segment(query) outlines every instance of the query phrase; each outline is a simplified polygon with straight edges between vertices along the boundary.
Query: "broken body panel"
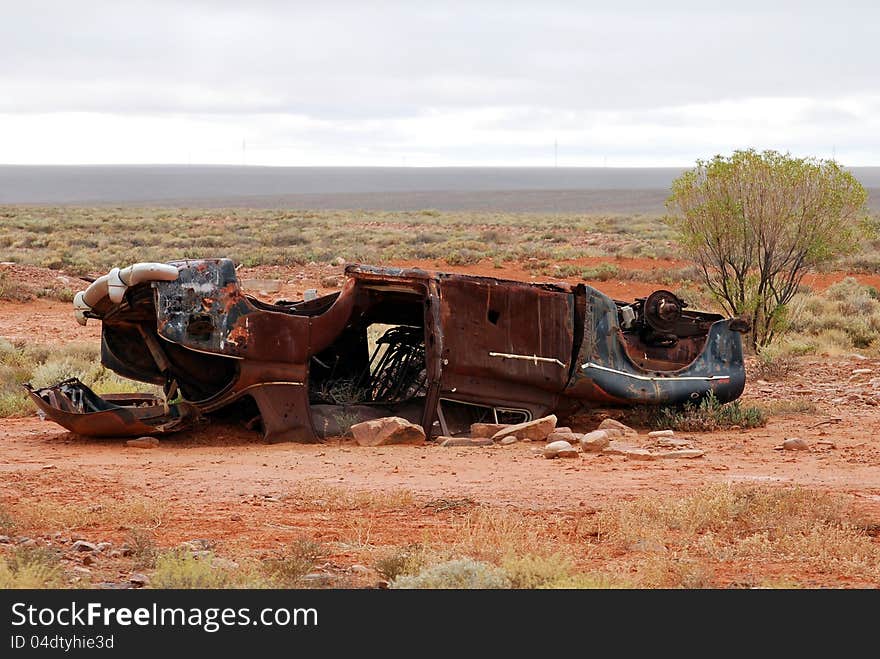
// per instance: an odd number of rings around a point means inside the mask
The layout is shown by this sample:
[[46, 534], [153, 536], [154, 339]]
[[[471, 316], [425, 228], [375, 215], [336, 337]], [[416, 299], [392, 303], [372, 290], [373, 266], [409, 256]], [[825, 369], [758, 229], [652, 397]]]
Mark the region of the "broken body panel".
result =
[[459, 432], [474, 421], [517, 422], [582, 405], [678, 404], [698, 400], [712, 392], [722, 403], [737, 398], [744, 388], [745, 374], [740, 333], [747, 328], [740, 320], [685, 310], [685, 303], [664, 290], [630, 304], [619, 302], [586, 285], [537, 284], [410, 269], [350, 265], [341, 291], [311, 300], [264, 303], [242, 292], [231, 260], [215, 259], [137, 265], [102, 277], [74, 299], [77, 318], [102, 320], [102, 363], [123, 376], [163, 386], [165, 397], [100, 398], [76, 380], [29, 392], [45, 416], [82, 435], [127, 436], [179, 431], [206, 415], [232, 413], [260, 425], [268, 441], [312, 441], [344, 433], [352, 423], [393, 414], [423, 425], [427, 436]]

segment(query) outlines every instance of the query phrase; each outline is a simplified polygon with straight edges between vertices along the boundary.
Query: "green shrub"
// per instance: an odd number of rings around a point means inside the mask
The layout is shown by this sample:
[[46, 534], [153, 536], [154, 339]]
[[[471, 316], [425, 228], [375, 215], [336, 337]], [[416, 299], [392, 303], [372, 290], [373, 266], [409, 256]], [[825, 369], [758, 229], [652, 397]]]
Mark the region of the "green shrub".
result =
[[774, 344], [758, 347], [756, 350], [756, 359], [755, 363], [758, 376], [762, 379], [767, 380], [772, 380], [783, 379], [792, 371], [794, 364], [789, 355], [783, 348]]
[[606, 281], [620, 277], [620, 269], [617, 265], [605, 263], [585, 268], [581, 272], [581, 277], [586, 280], [601, 281]]
[[377, 572], [391, 582], [402, 575], [410, 575], [418, 572], [423, 566], [425, 562], [425, 550], [421, 545], [416, 544], [403, 547], [395, 547], [381, 555], [374, 563]]
[[129, 532], [127, 543], [132, 552], [132, 556], [134, 563], [134, 567], [139, 569], [155, 567], [159, 553], [151, 533], [142, 529], [134, 528]]
[[309, 539], [298, 539], [291, 544], [280, 556], [267, 559], [263, 561], [263, 571], [276, 586], [283, 587], [296, 587], [304, 575], [310, 572], [316, 561], [325, 553], [321, 545]]
[[532, 589], [544, 587], [548, 584], [564, 580], [570, 575], [572, 568], [571, 560], [566, 556], [559, 553], [547, 556], [537, 556], [533, 555], [521, 556], [508, 556], [502, 562], [502, 567], [511, 582], [511, 587], [517, 589]]
[[765, 426], [767, 421], [766, 413], [760, 407], [743, 405], [739, 400], [723, 404], [711, 392], [697, 404], [687, 403], [680, 407], [663, 406], [648, 412], [647, 425], [659, 429], [668, 429], [691, 432], [713, 431], [737, 426], [744, 429]]
[[511, 581], [502, 569], [491, 564], [466, 558], [450, 561], [425, 568], [416, 575], [408, 575], [400, 576], [390, 583], [392, 588], [401, 589], [502, 589], [511, 587]]
[[233, 570], [213, 565], [213, 556], [210, 554], [198, 557], [182, 550], [173, 550], [159, 555], [156, 561], [156, 569], [150, 580], [150, 588], [193, 589], [216, 589], [246, 587], [259, 587], [263, 585], [259, 580], [255, 580], [249, 572]]
[[46, 548], [16, 547], [12, 552], [0, 561], [0, 589], [58, 588], [61, 584], [62, 573], [59, 563], [59, 557], [57, 553]]

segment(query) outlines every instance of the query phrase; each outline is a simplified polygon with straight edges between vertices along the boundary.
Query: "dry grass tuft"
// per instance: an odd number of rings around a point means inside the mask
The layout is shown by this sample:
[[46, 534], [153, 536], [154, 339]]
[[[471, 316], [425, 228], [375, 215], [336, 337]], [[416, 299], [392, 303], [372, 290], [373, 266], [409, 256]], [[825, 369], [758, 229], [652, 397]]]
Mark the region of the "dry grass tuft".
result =
[[325, 484], [317, 481], [306, 481], [298, 484], [290, 491], [281, 496], [285, 504], [301, 511], [335, 511], [354, 510], [383, 511], [404, 509], [413, 505], [415, 501], [412, 491], [401, 489], [382, 491], [355, 491]]
[[59, 561], [59, 555], [55, 552], [45, 548], [33, 547], [15, 547], [7, 554], [0, 558], [0, 589], [35, 589], [58, 588], [63, 585], [62, 579], [63, 575]]
[[167, 507], [165, 503], [154, 499], [142, 498], [121, 499], [104, 497], [82, 502], [59, 502], [48, 498], [32, 499], [20, 499], [7, 506], [9, 514], [19, 529], [55, 529], [78, 530], [98, 527], [109, 528], [125, 527], [154, 529], [160, 526]]

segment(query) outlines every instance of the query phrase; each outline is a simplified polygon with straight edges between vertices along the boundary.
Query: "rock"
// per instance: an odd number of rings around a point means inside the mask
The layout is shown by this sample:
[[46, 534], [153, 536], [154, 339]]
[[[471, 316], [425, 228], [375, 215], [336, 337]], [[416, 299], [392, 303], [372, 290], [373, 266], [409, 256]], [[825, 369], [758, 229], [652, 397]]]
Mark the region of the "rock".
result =
[[547, 442], [559, 441], [560, 440], [567, 441], [573, 445], [577, 445], [583, 435], [578, 433], [574, 433], [569, 430], [563, 430], [558, 428], [545, 438]]
[[326, 276], [321, 279], [321, 283], [322, 287], [329, 288], [335, 288], [339, 287], [340, 283], [339, 278], [335, 276]]
[[46, 470], [57, 469], [56, 465], [50, 463], [42, 466], [41, 469]]
[[102, 552], [111, 548], [112, 544], [109, 542], [101, 542], [96, 544], [97, 551]]
[[580, 454], [576, 447], [572, 447], [571, 449], [563, 449], [557, 452], [557, 457], [562, 458], [578, 458]]
[[550, 443], [546, 445], [543, 451], [543, 454], [545, 458], [551, 459], [564, 456], [560, 454], [565, 453], [569, 454], [563, 457], [569, 457], [573, 450], [576, 458], [577, 450], [567, 441], [559, 440]]
[[411, 445], [419, 445], [425, 443], [425, 434], [423, 429], [419, 426], [399, 417], [385, 417], [359, 423], [351, 426], [351, 432], [359, 446], [379, 446], [404, 444]]
[[132, 573], [129, 578], [129, 583], [135, 587], [140, 588], [146, 586], [149, 582], [149, 577], [141, 573]]
[[85, 575], [89, 575], [91, 574], [91, 570], [89, 568], [81, 566], [73, 566], [72, 571], [80, 573]]
[[372, 571], [367, 567], [363, 565], [358, 564], [354, 564], [349, 568], [349, 572], [356, 574], [370, 574]]
[[653, 438], [666, 437], [670, 437], [674, 436], [674, 430], [669, 429], [662, 430], [652, 431], [648, 433], [648, 437]]
[[81, 562], [83, 565], [88, 566], [94, 565], [97, 561], [93, 555], [88, 553], [82, 557]]
[[579, 441], [581, 448], [584, 452], [600, 452], [610, 444], [610, 436], [608, 430], [597, 430], [586, 434], [582, 435]]
[[860, 375], [869, 374], [873, 372], [873, 369], [869, 368], [859, 368], [852, 370], [852, 375]]
[[641, 448], [635, 448], [633, 449], [626, 450], [622, 453], [627, 459], [638, 460], [657, 460], [661, 455]]
[[343, 257], [335, 257], [331, 262], [332, 265], [337, 266], [341, 266], [345, 265], [346, 261]]
[[491, 439], [498, 441], [504, 437], [510, 435], [516, 435], [521, 441], [543, 441], [552, 433], [555, 428], [557, 420], [557, 416], [551, 415], [527, 422], [508, 426], [494, 434]]
[[489, 438], [445, 437], [437, 437], [441, 447], [475, 447], [490, 446], [494, 445], [493, 440]]
[[569, 427], [561, 427], [557, 426], [554, 431], [554, 432], [567, 433], [573, 433], [572, 429]]
[[519, 442], [518, 438], [514, 435], [510, 435], [500, 440], [499, 445], [509, 445]]
[[142, 437], [135, 439], [127, 440], [125, 444], [129, 447], [149, 449], [159, 447], [159, 440], [154, 437]]
[[72, 550], [80, 552], [93, 552], [97, 551], [97, 547], [95, 544], [82, 540], [77, 540], [72, 546]]
[[601, 452], [608, 455], [624, 455], [628, 451], [637, 450], [641, 449], [638, 446], [616, 440], [611, 440], [608, 445]]
[[696, 449], [680, 449], [658, 454], [660, 458], [667, 459], [689, 459], [702, 457], [705, 453], [704, 451]]
[[470, 436], [476, 438], [492, 438], [495, 434], [511, 425], [508, 424], [476, 423], [470, 425]]
[[831, 449], [836, 449], [836, 444], [833, 440], [821, 439], [816, 442], [817, 445], [825, 447]]
[[624, 436], [637, 436], [637, 431], [614, 419], [608, 418], [599, 423], [598, 430], [615, 430], [619, 432]]
[[656, 443], [658, 447], [671, 448], [693, 448], [692, 442], [688, 440], [668, 437], [661, 437]]
[[12, 543], [12, 539], [7, 535], [0, 535], [0, 544], [10, 544]]
[[123, 556], [123, 552], [119, 550], [115, 549], [108, 552], [108, 557], [112, 559], [116, 558], [120, 558]]
[[784, 440], [782, 446], [783, 450], [809, 450], [809, 446], [803, 439], [799, 438], [788, 438]]
[[34, 547], [38, 544], [36, 540], [30, 538], [24, 537], [19, 540], [19, 545], [25, 547]]

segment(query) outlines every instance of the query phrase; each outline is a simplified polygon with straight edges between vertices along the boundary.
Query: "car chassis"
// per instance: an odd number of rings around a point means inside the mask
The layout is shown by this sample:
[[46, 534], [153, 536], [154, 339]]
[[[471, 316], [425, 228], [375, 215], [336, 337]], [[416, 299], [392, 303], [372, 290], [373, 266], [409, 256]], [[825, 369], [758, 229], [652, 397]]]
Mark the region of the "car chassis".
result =
[[723, 403], [741, 395], [745, 381], [741, 334], [749, 329], [744, 320], [688, 310], [684, 301], [663, 289], [631, 303], [616, 301], [585, 284], [531, 283], [402, 268], [348, 265], [342, 290], [321, 297], [268, 304], [242, 292], [233, 261], [223, 258], [139, 264], [101, 276], [73, 299], [78, 321], [102, 320], [101, 363], [124, 377], [161, 386], [163, 394], [116, 394], [101, 397], [74, 378], [40, 390], [25, 385], [43, 415], [80, 435], [118, 437], [162, 434], [182, 430], [214, 415], [231, 415], [260, 428], [268, 441], [314, 442], [344, 433], [354, 422], [396, 415], [422, 425], [428, 437], [466, 432], [472, 422], [519, 423], [553, 412], [568, 413], [584, 406], [674, 405], [698, 401], [711, 393]]

